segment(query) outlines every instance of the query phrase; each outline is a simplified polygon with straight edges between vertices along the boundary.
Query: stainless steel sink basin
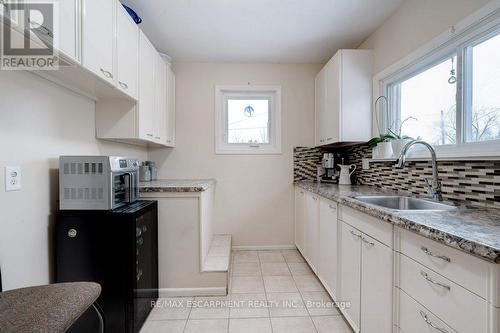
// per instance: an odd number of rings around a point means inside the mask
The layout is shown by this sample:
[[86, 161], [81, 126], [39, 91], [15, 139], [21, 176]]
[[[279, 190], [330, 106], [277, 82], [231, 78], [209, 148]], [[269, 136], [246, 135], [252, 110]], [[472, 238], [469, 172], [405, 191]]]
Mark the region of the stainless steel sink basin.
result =
[[357, 196], [353, 198], [365, 203], [373, 205], [382, 207], [388, 209], [399, 211], [445, 211], [456, 210], [457, 207], [443, 203], [410, 197], [402, 196]]

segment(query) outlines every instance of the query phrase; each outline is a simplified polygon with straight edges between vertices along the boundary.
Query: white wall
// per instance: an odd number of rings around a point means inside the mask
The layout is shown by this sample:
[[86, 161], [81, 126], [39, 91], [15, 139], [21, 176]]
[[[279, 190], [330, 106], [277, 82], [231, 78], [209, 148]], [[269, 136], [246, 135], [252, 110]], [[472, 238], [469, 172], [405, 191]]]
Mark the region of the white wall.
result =
[[[4, 289], [9, 289], [52, 282], [53, 257], [52, 244], [53, 213], [57, 210], [58, 187], [58, 156], [65, 154], [120, 154], [146, 159], [147, 149], [95, 140], [94, 109], [94, 102], [26, 72], [14, 72], [0, 71], [0, 261]], [[4, 179], [4, 166], [22, 166], [22, 190], [18, 192], [5, 192]]]
[[490, 0], [405, 0], [396, 12], [378, 29], [365, 41], [361, 44], [360, 48], [365, 48], [374, 49], [374, 73], [378, 73], [387, 67], [401, 59], [435, 37], [444, 32], [459, 21], [487, 4]]
[[[314, 117], [314, 77], [319, 71], [322, 65], [234, 64], [176, 63], [174, 67], [176, 75], [176, 132], [177, 148], [150, 150], [150, 158], [159, 162], [159, 176], [163, 178], [213, 178], [217, 180], [215, 199], [214, 228], [216, 232], [232, 233], [233, 237], [233, 245], [293, 245], [293, 147], [303, 145], [308, 146], [313, 145]], [[283, 155], [216, 155], [214, 145], [214, 85], [238, 85], [249, 83], [256, 85], [282, 85], [282, 119]]]

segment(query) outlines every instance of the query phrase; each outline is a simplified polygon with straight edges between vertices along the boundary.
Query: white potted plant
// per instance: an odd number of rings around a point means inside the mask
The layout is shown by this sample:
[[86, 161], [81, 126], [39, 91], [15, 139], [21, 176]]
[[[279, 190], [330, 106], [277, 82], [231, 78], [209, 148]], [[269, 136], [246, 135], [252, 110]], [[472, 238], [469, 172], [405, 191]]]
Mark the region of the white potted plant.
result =
[[394, 140], [394, 136], [390, 134], [381, 134], [375, 137], [368, 141], [368, 145], [372, 150], [372, 159], [384, 159], [393, 157], [393, 153], [391, 140]]

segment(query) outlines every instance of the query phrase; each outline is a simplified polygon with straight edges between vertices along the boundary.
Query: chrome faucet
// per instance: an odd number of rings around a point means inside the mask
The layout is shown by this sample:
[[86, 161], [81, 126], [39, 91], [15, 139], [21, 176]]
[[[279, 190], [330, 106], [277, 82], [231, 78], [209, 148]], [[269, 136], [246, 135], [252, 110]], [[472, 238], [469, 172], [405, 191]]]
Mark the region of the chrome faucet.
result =
[[424, 141], [418, 140], [413, 140], [404, 146], [400, 155], [397, 162], [397, 167], [400, 168], [404, 167], [406, 163], [406, 155], [409, 149], [413, 146], [417, 144], [421, 144], [428, 148], [431, 154], [432, 164], [432, 169], [433, 179], [431, 184], [426, 178], [425, 181], [426, 181], [428, 194], [436, 201], [443, 201], [442, 194], [442, 190], [441, 183], [438, 176], [438, 169], [436, 155], [434, 148], [431, 145]]

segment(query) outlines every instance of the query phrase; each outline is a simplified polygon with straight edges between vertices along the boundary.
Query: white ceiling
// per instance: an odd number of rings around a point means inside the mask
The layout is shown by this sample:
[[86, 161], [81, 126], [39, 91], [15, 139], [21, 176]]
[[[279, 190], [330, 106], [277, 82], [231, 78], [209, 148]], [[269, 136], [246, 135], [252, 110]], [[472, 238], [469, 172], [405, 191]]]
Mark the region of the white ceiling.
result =
[[403, 0], [123, 0], [122, 2], [130, 6], [144, 19], [140, 26], [159, 51], [166, 53], [176, 61], [225, 62], [315, 63], [324, 63], [338, 48], [355, 48], [391, 15]]

